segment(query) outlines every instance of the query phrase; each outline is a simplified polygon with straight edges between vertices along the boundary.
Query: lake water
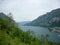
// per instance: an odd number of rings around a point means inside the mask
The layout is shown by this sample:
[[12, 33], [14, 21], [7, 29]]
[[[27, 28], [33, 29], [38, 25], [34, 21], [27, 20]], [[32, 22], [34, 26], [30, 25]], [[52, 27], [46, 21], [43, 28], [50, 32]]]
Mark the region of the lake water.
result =
[[39, 38], [39, 36], [48, 34], [49, 36], [49, 40], [51, 41], [55, 41], [60, 42], [60, 37], [57, 35], [60, 35], [60, 33], [58, 32], [50, 32], [48, 28], [42, 27], [30, 26], [20, 26], [20, 28], [24, 31], [29, 31], [27, 30], [33, 31], [38, 38]]

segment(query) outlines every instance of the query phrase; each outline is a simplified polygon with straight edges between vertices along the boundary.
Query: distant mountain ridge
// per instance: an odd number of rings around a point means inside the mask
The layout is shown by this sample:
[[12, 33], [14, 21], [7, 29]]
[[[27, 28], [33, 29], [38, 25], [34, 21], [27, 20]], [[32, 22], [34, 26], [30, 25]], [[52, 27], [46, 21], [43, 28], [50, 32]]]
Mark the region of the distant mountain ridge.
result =
[[30, 22], [31, 21], [24, 21], [22, 22], [18, 22], [16, 23], [20, 26], [22, 26]]
[[60, 8], [53, 10], [52, 11], [45, 14], [41, 16], [40, 16], [36, 19], [29, 23], [28, 23], [24, 25], [33, 26], [60, 26]]

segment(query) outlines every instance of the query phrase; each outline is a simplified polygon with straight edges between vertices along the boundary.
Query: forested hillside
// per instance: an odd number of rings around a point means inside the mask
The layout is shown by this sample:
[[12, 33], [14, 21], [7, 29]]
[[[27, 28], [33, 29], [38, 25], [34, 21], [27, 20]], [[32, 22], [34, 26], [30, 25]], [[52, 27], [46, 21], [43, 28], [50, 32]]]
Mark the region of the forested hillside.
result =
[[[49, 42], [47, 37], [49, 36], [44, 37], [46, 38], [42, 37], [44, 38], [41, 37], [40, 40], [38, 38], [31, 36], [29, 32], [27, 31], [28, 32], [24, 32], [19, 28], [18, 27], [18, 26], [15, 22], [14, 20], [7, 16], [3, 13], [0, 13], [0, 45], [60, 45], [60, 44], [56, 42], [57, 43], [53, 42]], [[44, 39], [44, 40], [41, 39], [45, 38]]]
[[[0, 13], [0, 45], [30, 45], [28, 44], [33, 45], [38, 44], [39, 45], [39, 40], [38, 39], [31, 36], [28, 32], [24, 32], [19, 28], [18, 27], [16, 23], [15, 24], [14, 20], [2, 13]], [[10, 21], [11, 21], [11, 22], [10, 23]], [[13, 24], [13, 22], [14, 22], [14, 23]]]

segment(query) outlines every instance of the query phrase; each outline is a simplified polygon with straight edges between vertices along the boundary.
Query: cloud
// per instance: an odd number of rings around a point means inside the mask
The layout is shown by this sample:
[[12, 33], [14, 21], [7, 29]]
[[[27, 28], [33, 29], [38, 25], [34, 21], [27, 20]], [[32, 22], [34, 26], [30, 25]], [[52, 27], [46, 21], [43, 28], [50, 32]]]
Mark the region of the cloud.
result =
[[57, 8], [60, 8], [60, 0], [0, 0], [0, 12], [3, 12], [7, 14], [10, 12], [12, 13], [15, 20], [18, 21], [31, 20], [32, 20], [45, 13]]

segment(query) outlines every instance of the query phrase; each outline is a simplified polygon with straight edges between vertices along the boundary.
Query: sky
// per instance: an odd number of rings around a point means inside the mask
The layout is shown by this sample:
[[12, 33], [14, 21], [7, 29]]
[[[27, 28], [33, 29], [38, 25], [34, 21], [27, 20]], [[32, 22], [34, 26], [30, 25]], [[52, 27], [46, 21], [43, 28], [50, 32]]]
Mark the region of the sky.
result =
[[44, 14], [51, 11], [51, 10], [55, 9], [60, 8], [60, 0], [0, 0], [0, 12], [3, 12], [8, 15], [10, 13], [12, 13], [13, 17], [16, 22], [27, 21], [31, 21]]

